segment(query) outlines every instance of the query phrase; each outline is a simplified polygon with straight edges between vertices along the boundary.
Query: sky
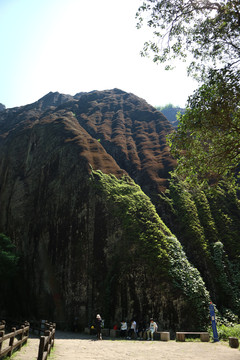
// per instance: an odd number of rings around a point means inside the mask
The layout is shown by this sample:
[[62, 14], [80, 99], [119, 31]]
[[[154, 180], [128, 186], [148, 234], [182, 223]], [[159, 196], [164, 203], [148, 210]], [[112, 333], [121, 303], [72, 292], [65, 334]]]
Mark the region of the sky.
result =
[[151, 35], [147, 28], [137, 30], [135, 15], [143, 0], [0, 0], [0, 102], [9, 108], [28, 104], [36, 101], [51, 91], [74, 95], [79, 92], [87, 92], [95, 90], [106, 90], [116, 88], [132, 93], [144, 99], [153, 106], [163, 106], [169, 104], [184, 107], [188, 97], [197, 87], [197, 83], [187, 76], [184, 64], [178, 63], [174, 71], [165, 71], [164, 66], [153, 63], [151, 59], [141, 57], [140, 52], [145, 41], [150, 39]]

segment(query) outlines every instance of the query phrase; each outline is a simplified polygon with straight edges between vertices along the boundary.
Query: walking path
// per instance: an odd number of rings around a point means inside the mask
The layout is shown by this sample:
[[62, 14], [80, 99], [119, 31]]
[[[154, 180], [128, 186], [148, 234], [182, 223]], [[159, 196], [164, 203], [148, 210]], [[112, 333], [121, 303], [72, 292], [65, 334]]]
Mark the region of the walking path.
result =
[[[96, 340], [95, 336], [89, 336], [81, 334], [56, 331], [55, 344], [54, 349], [51, 354], [50, 360], [82, 360], [80, 359], [89, 360], [140, 360], [152, 359], [165, 360], [240, 360], [240, 350], [230, 348], [227, 343], [187, 342], [167, 341], [169, 342], [157, 341], [123, 340], [106, 338], [101, 341]], [[38, 352], [39, 338], [30, 338], [26, 346], [23, 347], [21, 351], [16, 353], [13, 360], [36, 360]]]

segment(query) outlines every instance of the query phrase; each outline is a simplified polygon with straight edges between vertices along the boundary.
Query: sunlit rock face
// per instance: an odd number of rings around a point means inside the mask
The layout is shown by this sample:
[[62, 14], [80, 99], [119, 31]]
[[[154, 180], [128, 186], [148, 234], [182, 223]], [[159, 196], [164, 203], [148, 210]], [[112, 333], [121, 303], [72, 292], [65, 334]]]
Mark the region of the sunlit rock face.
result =
[[143, 100], [133, 95], [115, 89], [107, 91], [94, 91], [90, 93], [80, 93], [74, 96], [50, 93], [35, 103], [18, 108], [8, 109], [0, 114], [0, 201], [1, 207], [0, 230], [12, 238], [23, 258], [23, 276], [30, 299], [28, 311], [36, 317], [49, 318], [70, 323], [77, 317], [81, 328], [90, 323], [96, 312], [103, 312], [109, 324], [124, 317], [158, 317], [162, 328], [176, 328], [190, 322], [184, 298], [180, 291], [174, 290], [169, 279], [154, 274], [133, 256], [131, 269], [122, 274], [123, 259], [129, 259], [129, 248], [123, 239], [124, 228], [120, 218], [113, 216], [111, 205], [90, 180], [92, 169], [101, 171], [106, 174], [112, 174], [119, 178], [124, 175], [130, 175], [147, 194], [166, 190], [168, 173], [175, 165], [169, 153], [166, 143], [166, 135], [173, 129], [166, 118]]

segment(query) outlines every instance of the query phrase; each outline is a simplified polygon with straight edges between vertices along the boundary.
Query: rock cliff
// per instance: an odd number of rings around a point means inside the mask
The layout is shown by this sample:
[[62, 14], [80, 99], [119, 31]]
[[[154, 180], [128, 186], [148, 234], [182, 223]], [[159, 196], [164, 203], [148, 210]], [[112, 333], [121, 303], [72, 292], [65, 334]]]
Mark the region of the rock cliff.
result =
[[[206, 320], [208, 295], [199, 273], [189, 263], [179, 243], [158, 216], [149, 199], [142, 191], [150, 195], [165, 190], [168, 182], [168, 172], [174, 168], [175, 163], [169, 153], [165, 137], [173, 128], [161, 113], [136, 96], [114, 88], [114, 90], [80, 93], [74, 96], [50, 93], [35, 103], [18, 108], [8, 109], [0, 113], [0, 202], [1, 206], [0, 231], [6, 233], [14, 242], [23, 259], [23, 276], [30, 299], [28, 313], [37, 316], [70, 323], [78, 316], [81, 329], [90, 323], [97, 311], [101, 312], [110, 327], [116, 320], [154, 316], [162, 329], [176, 329], [182, 327], [202, 327]], [[192, 320], [193, 313], [199, 314]], [[201, 310], [198, 301], [202, 304]]]

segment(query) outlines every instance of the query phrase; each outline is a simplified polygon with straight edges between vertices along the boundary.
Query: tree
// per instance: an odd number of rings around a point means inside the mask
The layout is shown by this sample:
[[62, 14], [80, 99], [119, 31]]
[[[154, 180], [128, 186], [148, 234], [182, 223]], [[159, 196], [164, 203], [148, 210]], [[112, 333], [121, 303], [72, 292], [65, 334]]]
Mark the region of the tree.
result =
[[210, 70], [208, 79], [205, 82], [189, 99], [187, 108], [185, 114], [179, 116], [179, 126], [177, 132], [172, 133], [169, 137], [172, 155], [178, 159], [178, 166], [176, 172], [180, 175], [185, 176], [188, 181], [209, 185], [217, 184], [222, 179], [227, 179], [234, 182], [237, 169], [240, 161], [240, 72], [235, 73], [230, 70], [225, 69], [221, 70]]
[[233, 179], [240, 160], [240, 43], [240, 2], [236, 0], [211, 1], [207, 0], [147, 0], [139, 9], [137, 15], [139, 28], [145, 23], [152, 29], [155, 40], [145, 43], [142, 55], [148, 55], [153, 52], [153, 61], [165, 63], [168, 70], [171, 66], [169, 62], [178, 57], [186, 61], [189, 54], [190, 58], [188, 65], [188, 73], [198, 78], [203, 83], [188, 100], [187, 107], [185, 114], [179, 116], [179, 124], [177, 132], [172, 135], [169, 142], [173, 155], [178, 158], [178, 165], [177, 172], [191, 181], [212, 184], [227, 176]]
[[224, 0], [220, 1], [200, 0], [147, 0], [138, 10], [136, 17], [138, 20], [137, 27], [140, 28], [146, 23], [153, 31], [153, 35], [154, 41], [151, 40], [145, 43], [142, 53], [143, 56], [153, 53], [153, 62], [168, 62], [167, 69], [171, 66], [169, 61], [175, 58], [179, 57], [186, 61], [187, 53], [192, 55], [188, 70], [197, 70], [205, 68], [207, 64], [212, 66], [221, 63], [233, 66], [239, 66], [240, 56], [240, 44], [239, 40], [240, 30], [240, 2], [237, 0]]

